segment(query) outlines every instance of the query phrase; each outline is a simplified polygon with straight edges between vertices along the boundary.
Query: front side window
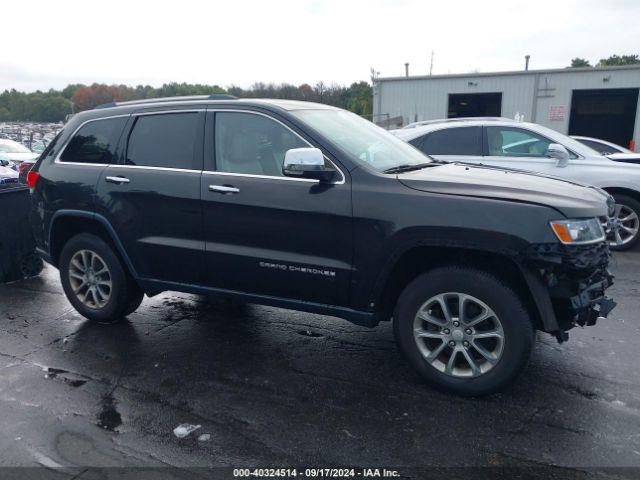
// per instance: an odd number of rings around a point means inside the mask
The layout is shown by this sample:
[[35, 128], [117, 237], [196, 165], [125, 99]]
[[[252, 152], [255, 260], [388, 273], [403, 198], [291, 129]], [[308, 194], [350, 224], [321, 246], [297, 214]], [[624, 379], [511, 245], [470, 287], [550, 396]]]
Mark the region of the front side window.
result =
[[187, 113], [175, 113], [142, 115], [137, 118], [128, 140], [126, 164], [129, 165], [187, 169], [198, 169], [198, 161], [195, 154], [199, 115], [196, 111]]
[[[126, 121], [126, 117], [121, 117], [92, 121], [81, 127], [68, 144], [60, 156], [60, 160], [64, 162], [77, 163], [106, 164], [115, 163], [115, 151], [118, 139]], [[53, 148], [54, 141], [50, 147]]]
[[419, 146], [420, 150], [429, 155], [451, 155], [482, 156], [482, 146], [481, 127], [457, 127], [455, 128], [447, 128], [433, 132], [425, 136]]
[[283, 176], [282, 169], [286, 151], [290, 149], [310, 147], [307, 143], [281, 124], [264, 116], [255, 114], [235, 112], [217, 112], [215, 123], [215, 159], [217, 171], [244, 174], [275, 176]]
[[[547, 153], [549, 145], [554, 142], [548, 138], [542, 136], [528, 130], [512, 127], [491, 126], [486, 128], [487, 155], [492, 156], [525, 157], [547, 157]], [[577, 158], [575, 155], [570, 152], [570, 158]]]

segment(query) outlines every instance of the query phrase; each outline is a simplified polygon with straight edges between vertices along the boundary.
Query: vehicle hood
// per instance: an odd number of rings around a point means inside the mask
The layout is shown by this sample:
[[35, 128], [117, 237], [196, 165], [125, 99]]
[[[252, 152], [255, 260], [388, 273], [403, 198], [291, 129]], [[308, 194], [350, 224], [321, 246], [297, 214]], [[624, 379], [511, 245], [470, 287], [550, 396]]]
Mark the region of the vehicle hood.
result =
[[15, 161], [21, 162], [23, 161], [34, 160], [38, 158], [38, 154], [31, 152], [25, 152], [23, 153], [5, 153], [6, 158], [10, 160]]
[[495, 199], [548, 206], [557, 210], [569, 218], [599, 217], [607, 215], [607, 203], [608, 195], [600, 189], [542, 175], [498, 168], [494, 167], [455, 163], [451, 163], [429, 167], [416, 171], [398, 174], [397, 179], [409, 188], [427, 192]]
[[606, 157], [610, 159], [617, 162], [630, 163], [635, 163], [640, 164], [640, 153], [617, 153], [615, 154], [610, 154]]

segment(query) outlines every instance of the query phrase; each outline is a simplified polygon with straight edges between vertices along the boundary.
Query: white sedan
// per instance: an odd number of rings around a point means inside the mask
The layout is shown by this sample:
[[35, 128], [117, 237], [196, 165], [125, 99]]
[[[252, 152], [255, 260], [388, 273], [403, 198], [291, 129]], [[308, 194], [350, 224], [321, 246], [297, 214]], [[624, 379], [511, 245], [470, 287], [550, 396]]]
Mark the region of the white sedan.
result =
[[38, 154], [33, 152], [18, 142], [8, 139], [0, 139], [0, 153], [5, 158], [17, 164], [19, 164], [24, 161], [34, 161], [38, 156]]
[[610, 159], [615, 161], [631, 163], [640, 163], [640, 153], [631, 150], [616, 144], [603, 140], [589, 137], [577, 136], [571, 136], [575, 139], [591, 148]]
[[467, 119], [461, 118], [426, 122], [422, 125], [391, 131], [396, 135], [432, 157], [443, 160], [478, 163], [542, 173], [602, 188], [611, 194], [616, 202], [615, 213], [604, 223], [611, 247], [617, 250], [627, 250], [637, 245], [640, 240], [640, 164], [618, 162], [601, 155], [591, 148], [572, 138], [540, 125], [499, 118], [479, 118]]

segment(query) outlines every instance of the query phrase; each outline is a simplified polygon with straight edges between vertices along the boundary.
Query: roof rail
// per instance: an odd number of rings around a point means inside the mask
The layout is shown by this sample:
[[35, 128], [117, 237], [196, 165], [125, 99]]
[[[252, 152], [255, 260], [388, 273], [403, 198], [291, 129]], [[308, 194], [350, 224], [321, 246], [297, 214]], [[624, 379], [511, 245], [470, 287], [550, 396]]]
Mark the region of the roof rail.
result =
[[111, 102], [99, 105], [93, 108], [95, 109], [110, 108], [118, 106], [136, 105], [140, 104], [141, 105], [155, 103], [165, 103], [170, 102], [191, 101], [216, 100], [234, 100], [238, 98], [228, 94], [212, 94], [208, 95], [179, 96], [169, 97], [152, 98], [120, 102]]
[[429, 120], [414, 122], [408, 124], [401, 128], [413, 128], [421, 126], [434, 124], [439, 123], [459, 122], [470, 121], [512, 121], [514, 120], [509, 118], [503, 117], [453, 117], [455, 118], [450, 118]]

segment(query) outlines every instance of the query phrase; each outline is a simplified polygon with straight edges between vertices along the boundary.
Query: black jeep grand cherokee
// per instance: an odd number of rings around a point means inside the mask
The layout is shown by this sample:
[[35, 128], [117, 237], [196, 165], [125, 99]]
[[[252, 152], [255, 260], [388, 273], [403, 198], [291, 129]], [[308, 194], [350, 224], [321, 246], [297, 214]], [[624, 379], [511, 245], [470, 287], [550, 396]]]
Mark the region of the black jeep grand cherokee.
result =
[[598, 218], [607, 215], [609, 197], [600, 190], [532, 174], [433, 160], [369, 122], [343, 110], [311, 103], [210, 97], [194, 97], [106, 105], [74, 116], [28, 174], [33, 203], [32, 220], [41, 256], [60, 270], [62, 284], [72, 306], [91, 321], [112, 322], [134, 312], [144, 298], [168, 290], [229, 296], [251, 302], [331, 315], [373, 328], [380, 321], [393, 320], [396, 340], [410, 363], [430, 384], [462, 394], [481, 395], [501, 389], [523, 368], [532, 347], [535, 329], [548, 332], [563, 342], [574, 325], [593, 325], [598, 317], [605, 317], [615, 304], [603, 294], [613, 281], [606, 269], [610, 256]]

